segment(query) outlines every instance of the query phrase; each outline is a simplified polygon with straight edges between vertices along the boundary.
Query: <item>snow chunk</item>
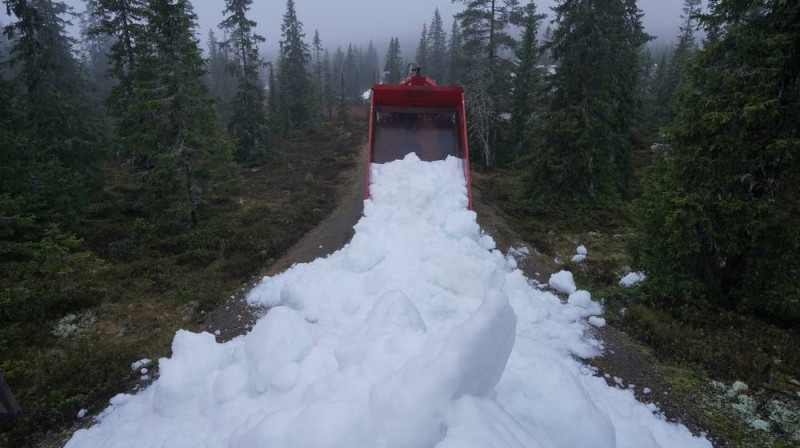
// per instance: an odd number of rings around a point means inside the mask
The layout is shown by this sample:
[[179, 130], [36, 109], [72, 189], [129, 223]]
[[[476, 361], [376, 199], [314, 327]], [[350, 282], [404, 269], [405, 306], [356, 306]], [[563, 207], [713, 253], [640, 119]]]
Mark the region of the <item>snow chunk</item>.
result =
[[589, 323], [594, 326], [598, 328], [603, 328], [606, 324], [606, 320], [603, 318], [598, 317], [594, 316], [590, 316], [588, 320]]
[[630, 272], [622, 278], [619, 282], [620, 285], [625, 286], [632, 286], [642, 281], [646, 278], [645, 274], [641, 272]]
[[575, 263], [579, 263], [584, 261], [586, 257], [586, 255], [582, 254], [575, 254], [571, 259], [571, 261]]
[[80, 419], [84, 418], [87, 414], [88, 413], [87, 409], [80, 409], [78, 412], [76, 417], [79, 419]]
[[134, 371], [140, 370], [142, 368], [149, 366], [152, 362], [152, 360], [148, 358], [144, 358], [144, 359], [139, 360], [131, 364], [131, 370]]
[[585, 246], [583, 245], [579, 245], [576, 249], [577, 254], [582, 255], [587, 255], [587, 250]]
[[297, 362], [301, 361], [311, 348], [312, 344], [312, 336], [308, 324], [298, 312], [286, 307], [277, 307], [270, 310], [265, 317], [256, 324], [244, 344], [244, 349], [251, 378], [255, 386], [260, 392], [264, 392], [273, 387], [285, 390], [294, 385], [297, 374]]
[[576, 286], [573, 277], [572, 273], [568, 271], [563, 270], [558, 272], [551, 275], [548, 282], [549, 286], [554, 289], [558, 291], [563, 293], [570, 294], [576, 291]]

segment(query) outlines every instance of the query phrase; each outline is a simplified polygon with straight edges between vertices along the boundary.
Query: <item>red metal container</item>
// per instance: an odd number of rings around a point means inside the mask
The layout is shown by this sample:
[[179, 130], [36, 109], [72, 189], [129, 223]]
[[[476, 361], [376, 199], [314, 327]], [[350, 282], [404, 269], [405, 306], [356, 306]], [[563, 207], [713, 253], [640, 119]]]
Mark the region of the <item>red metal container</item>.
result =
[[442, 160], [451, 155], [462, 159], [469, 200], [468, 209], [472, 209], [471, 186], [464, 100], [464, 93], [462, 87], [446, 86], [437, 86], [432, 79], [418, 75], [411, 75], [399, 84], [393, 85], [382, 84], [373, 86], [371, 98], [366, 196], [369, 197], [369, 164], [374, 163], [384, 163], [400, 159], [413, 152], [424, 161]]

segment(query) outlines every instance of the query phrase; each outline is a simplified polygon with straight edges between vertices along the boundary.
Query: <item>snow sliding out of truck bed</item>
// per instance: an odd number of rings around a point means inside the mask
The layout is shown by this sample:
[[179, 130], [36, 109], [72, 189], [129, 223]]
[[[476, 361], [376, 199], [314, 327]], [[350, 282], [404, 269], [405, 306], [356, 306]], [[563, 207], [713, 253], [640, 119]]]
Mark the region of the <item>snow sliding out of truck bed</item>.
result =
[[151, 387], [135, 395], [117, 395], [92, 428], [76, 432], [67, 447], [123, 448], [262, 448], [266, 447], [423, 448], [508, 447], [528, 448], [633, 447], [711, 447], [707, 440], [693, 437], [685, 427], [664, 421], [654, 406], [637, 402], [632, 392], [611, 387], [577, 358], [597, 355], [601, 345], [591, 337], [587, 318], [602, 311], [584, 290], [574, 293], [566, 304], [550, 293], [537, 289], [516, 269], [514, 260], [494, 249], [494, 241], [477, 226], [475, 213], [466, 209], [467, 199], [462, 159], [451, 157], [443, 161], [423, 162], [412, 153], [401, 160], [371, 167], [371, 193], [351, 244], [325, 258], [295, 266], [280, 275], [264, 279], [249, 295], [249, 303], [273, 307], [248, 334], [221, 344], [210, 333], [177, 332], [172, 357], [159, 360], [160, 376]]

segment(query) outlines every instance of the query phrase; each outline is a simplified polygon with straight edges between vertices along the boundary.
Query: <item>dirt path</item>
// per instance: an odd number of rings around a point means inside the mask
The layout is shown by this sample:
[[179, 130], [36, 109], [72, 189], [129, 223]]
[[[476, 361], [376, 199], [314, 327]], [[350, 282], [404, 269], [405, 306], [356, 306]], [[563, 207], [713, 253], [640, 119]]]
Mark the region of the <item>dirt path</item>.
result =
[[[333, 212], [316, 227], [307, 233], [281, 257], [264, 270], [258, 278], [279, 274], [295, 264], [309, 262], [337, 251], [350, 241], [354, 232], [353, 227], [362, 215], [366, 176], [366, 144], [357, 154], [358, 160], [355, 167], [342, 175], [345, 180], [340, 187], [338, 192], [339, 202]], [[204, 320], [205, 330], [218, 335], [219, 341], [226, 341], [243, 334], [250, 330], [258, 318], [264, 314], [265, 310], [254, 309], [246, 304], [246, 296], [254, 284], [243, 286], [241, 291], [229, 298], [224, 305], [209, 313]]]

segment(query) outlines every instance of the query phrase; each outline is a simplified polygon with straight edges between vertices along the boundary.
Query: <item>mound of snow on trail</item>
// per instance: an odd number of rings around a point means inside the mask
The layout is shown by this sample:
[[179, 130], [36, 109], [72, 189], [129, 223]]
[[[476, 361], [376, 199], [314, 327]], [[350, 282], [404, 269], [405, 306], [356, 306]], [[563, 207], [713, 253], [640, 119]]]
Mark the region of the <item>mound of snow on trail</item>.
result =
[[221, 344], [209, 333], [177, 332], [172, 357], [159, 360], [160, 376], [152, 386], [135, 395], [118, 394], [91, 429], [76, 431], [67, 448], [177, 447], [240, 448], [286, 447], [413, 448], [513, 447], [518, 448], [711, 447], [707, 440], [692, 437], [685, 427], [665, 422], [654, 406], [637, 402], [631, 391], [611, 387], [576, 358], [597, 355], [599, 344], [589, 336], [587, 318], [602, 311], [586, 291], [571, 291], [568, 304], [531, 286], [511, 258], [504, 257], [477, 225], [475, 213], [469, 211], [462, 162], [455, 158], [426, 164], [411, 154], [403, 160], [371, 167], [371, 194], [351, 244], [328, 257], [294, 267], [276, 277], [266, 278], [249, 294], [249, 303], [273, 307], [248, 334]]

